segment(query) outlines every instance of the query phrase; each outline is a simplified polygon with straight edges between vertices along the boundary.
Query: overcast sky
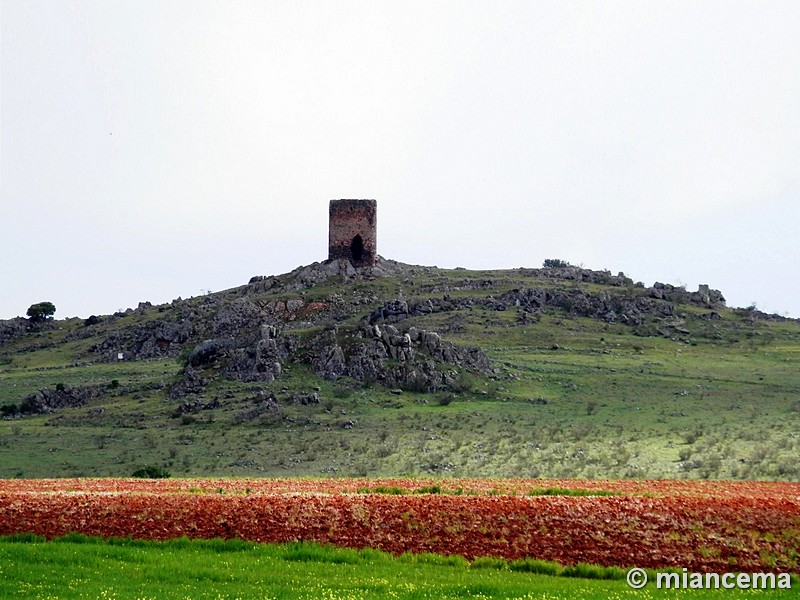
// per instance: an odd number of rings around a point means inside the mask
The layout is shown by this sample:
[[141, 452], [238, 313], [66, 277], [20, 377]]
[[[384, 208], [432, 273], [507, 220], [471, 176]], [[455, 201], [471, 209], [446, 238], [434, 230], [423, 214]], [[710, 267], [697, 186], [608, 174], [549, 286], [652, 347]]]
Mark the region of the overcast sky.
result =
[[22, 315], [33, 302], [53, 301], [60, 317], [106, 314], [147, 301], [159, 303], [242, 285], [253, 275], [279, 274], [327, 257], [327, 213], [330, 198], [375, 198], [378, 202], [378, 252], [385, 257], [416, 264], [474, 268], [538, 267], [546, 257], [626, 274], [649, 285], [656, 281], [720, 289], [733, 307], [756, 303], [761, 310], [800, 316], [800, 2], [510, 2], [364, 2], [34, 1], [0, 0], [0, 319]]

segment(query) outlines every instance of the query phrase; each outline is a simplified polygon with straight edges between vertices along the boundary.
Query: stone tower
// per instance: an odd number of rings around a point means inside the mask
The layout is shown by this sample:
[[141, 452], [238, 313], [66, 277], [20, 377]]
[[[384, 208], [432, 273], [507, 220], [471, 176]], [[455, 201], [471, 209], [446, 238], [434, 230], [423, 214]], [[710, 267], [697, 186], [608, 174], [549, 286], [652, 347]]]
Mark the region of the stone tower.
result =
[[330, 201], [329, 212], [329, 260], [338, 259], [348, 259], [354, 267], [366, 267], [375, 265], [377, 256], [377, 205], [376, 200], [343, 199]]

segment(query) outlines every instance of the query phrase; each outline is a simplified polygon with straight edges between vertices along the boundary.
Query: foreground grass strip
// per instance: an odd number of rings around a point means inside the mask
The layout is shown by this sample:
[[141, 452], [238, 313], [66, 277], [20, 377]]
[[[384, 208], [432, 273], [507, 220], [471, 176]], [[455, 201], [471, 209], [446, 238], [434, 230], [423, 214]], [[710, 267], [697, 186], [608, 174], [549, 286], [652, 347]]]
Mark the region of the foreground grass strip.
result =
[[[73, 534], [47, 542], [31, 534], [0, 538], [0, 598], [114, 598], [118, 599], [291, 598], [505, 598], [555, 600], [575, 598], [667, 598], [675, 595], [649, 588], [639, 591], [630, 590], [624, 581], [613, 579], [618, 573], [591, 567], [565, 568], [542, 561], [525, 564], [492, 559], [469, 563], [460, 557], [427, 554], [394, 556], [372, 549], [356, 550], [304, 543], [273, 545], [234, 540], [189, 540], [185, 538], [162, 542], [121, 539], [104, 540]], [[687, 591], [682, 596], [693, 598], [714, 598], [749, 597], [745, 594], [719, 589], [715, 591]], [[791, 598], [796, 590], [758, 593], [759, 598]], [[561, 573], [559, 577], [540, 573]]]

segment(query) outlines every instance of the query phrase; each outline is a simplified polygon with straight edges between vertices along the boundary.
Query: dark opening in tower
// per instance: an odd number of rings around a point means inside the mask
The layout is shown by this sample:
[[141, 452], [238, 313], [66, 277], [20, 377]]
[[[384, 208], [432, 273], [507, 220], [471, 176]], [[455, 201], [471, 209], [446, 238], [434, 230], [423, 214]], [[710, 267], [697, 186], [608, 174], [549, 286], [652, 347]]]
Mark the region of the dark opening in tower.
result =
[[350, 251], [351, 259], [357, 263], [360, 263], [363, 259], [364, 251], [364, 247], [363, 240], [361, 235], [356, 235], [353, 239], [350, 246]]

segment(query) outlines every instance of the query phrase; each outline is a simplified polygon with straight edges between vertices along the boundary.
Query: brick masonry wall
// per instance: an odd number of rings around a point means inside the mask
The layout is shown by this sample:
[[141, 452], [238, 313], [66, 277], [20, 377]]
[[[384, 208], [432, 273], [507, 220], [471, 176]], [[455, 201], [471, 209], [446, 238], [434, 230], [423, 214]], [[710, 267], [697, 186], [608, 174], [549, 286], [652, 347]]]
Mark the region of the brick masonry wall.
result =
[[[348, 259], [355, 267], [374, 266], [377, 255], [377, 200], [346, 200], [331, 200], [329, 210], [329, 259]], [[357, 243], [353, 244], [356, 237], [360, 235], [363, 247], [358, 257], [353, 255], [354, 250], [358, 251]]]

